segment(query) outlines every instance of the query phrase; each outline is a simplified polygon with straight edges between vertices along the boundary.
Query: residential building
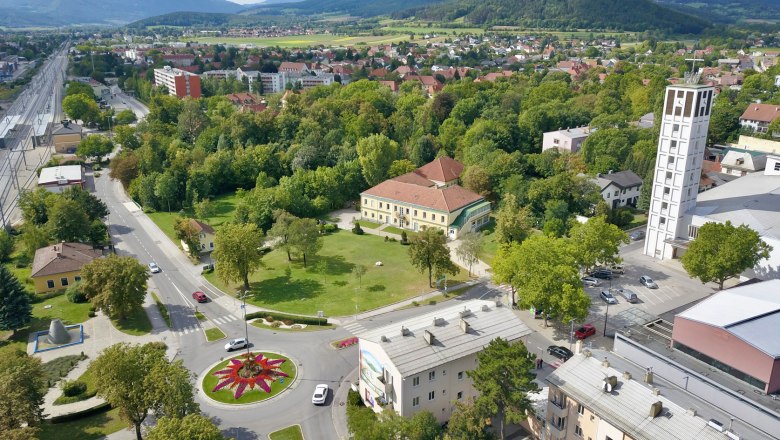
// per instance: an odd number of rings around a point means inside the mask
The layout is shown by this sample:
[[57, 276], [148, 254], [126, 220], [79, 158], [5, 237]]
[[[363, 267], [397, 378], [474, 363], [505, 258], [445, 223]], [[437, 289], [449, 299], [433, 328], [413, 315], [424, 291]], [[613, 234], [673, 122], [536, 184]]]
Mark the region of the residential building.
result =
[[690, 83], [667, 86], [663, 110], [660, 116], [661, 124], [645, 242], [644, 253], [649, 256], [660, 259], [673, 258], [676, 254], [676, 248], [671, 245], [673, 241], [687, 232], [683, 219], [686, 212], [695, 206], [697, 197], [708, 130], [714, 91], [713, 87]]
[[304, 90], [312, 88], [319, 86], [325, 86], [333, 84], [335, 81], [335, 75], [328, 73], [320, 73], [316, 76], [310, 75], [303, 75], [297, 78], [293, 77], [288, 77], [294, 82], [299, 82]]
[[162, 56], [164, 63], [168, 63], [174, 67], [181, 67], [192, 66], [195, 60], [195, 56], [191, 54], [167, 54]]
[[59, 166], [44, 168], [40, 171], [38, 182], [38, 187], [44, 188], [50, 192], [59, 193], [72, 186], [78, 186], [83, 188], [85, 183], [84, 170], [81, 165], [68, 165], [66, 166]]
[[465, 232], [478, 230], [490, 221], [491, 204], [481, 196], [456, 184], [463, 165], [449, 158], [441, 158], [414, 171], [383, 182], [361, 193], [361, 219], [395, 226], [404, 229], [418, 231], [431, 226], [443, 230], [449, 238], [455, 239]]
[[748, 420], [733, 420], [727, 427], [718, 420], [728, 421], [729, 414], [721, 408], [698, 399], [687, 390], [672, 385], [654, 374], [653, 369], [634, 364], [613, 353], [586, 350], [565, 362], [545, 379], [549, 384], [547, 407], [545, 411], [546, 424], [542, 438], [554, 440], [660, 440], [714, 440], [748, 438], [768, 438]]
[[162, 68], [154, 69], [155, 84], [159, 86], [163, 85], [167, 88], [170, 95], [181, 98], [188, 97], [197, 98], [201, 97], [200, 78], [198, 75], [168, 66]]
[[746, 109], [740, 117], [740, 124], [742, 127], [749, 128], [760, 133], [767, 133], [769, 125], [780, 116], [780, 105], [772, 104], [766, 104], [750, 103]]
[[259, 79], [262, 85], [262, 93], [266, 94], [279, 93], [285, 90], [287, 82], [287, 77], [284, 72], [272, 73], [267, 73], [261, 72], [259, 75]]
[[635, 207], [638, 200], [643, 182], [642, 178], [629, 169], [628, 171], [612, 172], [605, 174], [599, 173], [592, 181], [598, 185], [600, 189], [602, 198], [607, 202], [611, 209], [628, 206]]
[[732, 147], [724, 149], [725, 154], [720, 162], [722, 173], [737, 176], [743, 176], [749, 173], [763, 170], [766, 164], [767, 154], [760, 151], [740, 149]]
[[102, 251], [93, 249], [91, 245], [80, 243], [73, 243], [64, 242], [51, 245], [36, 250], [30, 276], [33, 281], [36, 294], [45, 293], [64, 289], [73, 284], [81, 281], [81, 270], [83, 266], [102, 256]]
[[440, 423], [448, 422], [456, 401], [465, 401], [477, 396], [477, 392], [466, 372], [477, 367], [477, 355], [491, 341], [499, 337], [513, 343], [532, 332], [508, 307], [494, 301], [472, 300], [467, 302], [384, 326], [369, 330], [358, 331], [359, 345], [359, 391], [364, 403], [376, 412], [391, 410], [406, 418], [424, 410], [430, 411]]
[[52, 141], [56, 153], [61, 154], [74, 154], [77, 146], [83, 138], [83, 131], [82, 127], [68, 120], [64, 120], [60, 123], [53, 126], [51, 132]]
[[[200, 245], [200, 253], [207, 253], [214, 250], [215, 234], [215, 230], [209, 225], [194, 219], [189, 219], [190, 224], [198, 234]], [[185, 253], [189, 253], [189, 247], [184, 241], [180, 241]]]
[[591, 127], [584, 126], [582, 127], [568, 128], [550, 132], [543, 133], [542, 152], [553, 148], [563, 152], [575, 153], [579, 151], [583, 143], [592, 132]]

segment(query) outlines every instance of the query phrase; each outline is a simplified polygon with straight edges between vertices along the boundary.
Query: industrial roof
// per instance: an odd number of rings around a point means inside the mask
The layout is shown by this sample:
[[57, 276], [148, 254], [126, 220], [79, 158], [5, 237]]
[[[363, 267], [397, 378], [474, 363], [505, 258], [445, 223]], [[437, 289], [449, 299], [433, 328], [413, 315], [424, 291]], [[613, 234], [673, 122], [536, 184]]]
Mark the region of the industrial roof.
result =
[[63, 165], [65, 166], [60, 166], [44, 168], [41, 170], [38, 181], [39, 186], [52, 183], [57, 183], [61, 181], [74, 182], [78, 182], [83, 181], [83, 173], [81, 165]]
[[[472, 300], [454, 306], [374, 329], [358, 332], [357, 336], [361, 339], [370, 341], [380, 345], [402, 376], [407, 377], [480, 351], [492, 340], [499, 337], [509, 341], [514, 341], [532, 332], [507, 306], [497, 306], [496, 301]], [[424, 334], [426, 330], [433, 334], [435, 341], [431, 344], [427, 344]], [[460, 323], [461, 319], [468, 323], [469, 330], [464, 333]], [[402, 327], [408, 329], [407, 336], [402, 336]], [[463, 310], [468, 310], [467, 316], [461, 317]], [[436, 318], [440, 319], [439, 325], [434, 324]]]
[[[663, 395], [654, 395], [651, 388], [636, 380], [624, 378], [621, 371], [603, 364], [598, 358], [576, 355], [564, 363], [547, 377], [547, 381], [610, 424], [619, 429], [634, 440], [721, 440], [727, 437], [723, 434], [708, 426], [708, 420], [688, 413], [686, 409], [677, 404]], [[618, 386], [610, 392], [603, 391], [603, 380], [610, 376], [617, 376]], [[655, 417], [649, 417], [651, 405], [660, 401], [664, 407], [661, 414]]]
[[773, 357], [780, 357], [780, 339], [771, 329], [780, 329], [780, 280], [771, 280], [740, 286], [719, 292], [675, 316], [721, 328], [733, 334], [749, 344]]
[[695, 215], [705, 217], [718, 222], [730, 221], [736, 225], [744, 224], [755, 230], [762, 236], [768, 236], [780, 239], [780, 175], [767, 175], [763, 173], [752, 173], [699, 194], [697, 198], [697, 204], [689, 213]]

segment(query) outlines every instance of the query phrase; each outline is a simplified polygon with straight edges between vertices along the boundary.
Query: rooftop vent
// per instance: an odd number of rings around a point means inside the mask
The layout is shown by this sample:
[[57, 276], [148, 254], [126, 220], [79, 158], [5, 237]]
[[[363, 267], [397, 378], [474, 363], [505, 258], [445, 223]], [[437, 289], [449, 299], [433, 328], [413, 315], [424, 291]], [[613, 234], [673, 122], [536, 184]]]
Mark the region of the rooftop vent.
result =
[[401, 335], [404, 336], [408, 336], [410, 333], [409, 329], [403, 326], [401, 328]]
[[502, 307], [503, 303], [499, 300], [496, 300], [495, 303], [496, 308], [498, 308]]
[[654, 418], [661, 414], [661, 413], [663, 409], [663, 405], [661, 401], [656, 401], [658, 402], [653, 403], [650, 408], [649, 415], [652, 418]]
[[382, 343], [383, 342], [389, 342], [389, 340], [386, 336], [382, 335], [380, 339]]
[[444, 318], [434, 318], [433, 323], [434, 326], [442, 326], [446, 323], [445, 322]]
[[485, 304], [483, 305], [482, 305], [481, 309], [484, 313], [485, 312], [489, 311], [489, 306]]
[[432, 346], [435, 340], [434, 334], [427, 330], [425, 330], [424, 334], [424, 338], [427, 344]]
[[602, 362], [602, 366], [607, 368], [611, 365], [610, 364], [608, 360], [605, 356]]
[[617, 377], [615, 376], [609, 376], [604, 379], [602, 383], [602, 387], [603, 391], [608, 392], [608, 393], [613, 391], [617, 386]]
[[471, 316], [471, 310], [464, 307], [464, 310], [460, 312], [460, 317], [463, 318], [470, 316]]
[[630, 372], [627, 371], [623, 373], [623, 378], [627, 380], [631, 380], [632, 376]]
[[461, 318], [459, 325], [460, 329], [464, 332], [462, 333], [468, 333], [470, 329], [470, 325], [469, 324], [466, 320], [462, 319]]

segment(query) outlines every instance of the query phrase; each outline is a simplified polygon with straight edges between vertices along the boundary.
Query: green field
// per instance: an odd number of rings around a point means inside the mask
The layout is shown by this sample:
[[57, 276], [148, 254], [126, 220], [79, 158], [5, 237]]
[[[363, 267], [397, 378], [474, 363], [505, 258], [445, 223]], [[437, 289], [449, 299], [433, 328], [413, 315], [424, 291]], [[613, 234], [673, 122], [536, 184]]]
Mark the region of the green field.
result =
[[293, 425], [288, 427], [274, 432], [269, 435], [270, 440], [303, 440], [304, 438], [299, 425]]
[[363, 44], [384, 44], [396, 42], [408, 39], [408, 35], [380, 35], [352, 36], [325, 34], [316, 34], [312, 35], [304, 35], [266, 38], [215, 37], [196, 37], [197, 43], [210, 44], [245, 45], [249, 44], [261, 47], [272, 47], [277, 46], [285, 48], [303, 48], [320, 45], [342, 47]]
[[[215, 228], [215, 229], [227, 221], [233, 218], [233, 214], [240, 199], [235, 193], [231, 193], [216, 197], [212, 200], [215, 214], [212, 216], [201, 220], [206, 223]], [[176, 237], [174, 229], [174, 223], [176, 218], [180, 217], [179, 212], [154, 212], [147, 214], [152, 220], [172, 241], [178, 245], [179, 241]], [[194, 215], [190, 210], [185, 210], [185, 215], [190, 217]]]
[[[260, 307], [291, 313], [314, 315], [321, 310], [328, 316], [343, 316], [352, 314], [357, 310], [369, 310], [432, 291], [428, 284], [427, 274], [422, 274], [410, 264], [406, 246], [371, 235], [355, 235], [348, 231], [340, 231], [323, 237], [323, 246], [317, 257], [308, 259], [308, 267], [304, 268], [302, 262], [297, 259], [288, 263], [285, 252], [275, 249], [263, 258], [262, 267], [250, 277], [251, 287], [254, 293], [249, 302]], [[225, 292], [233, 294], [238, 290], [239, 284], [227, 285], [217, 278], [216, 273], [206, 274], [208, 280]], [[363, 265], [368, 269], [360, 284], [352, 275], [352, 268], [358, 264]], [[448, 286], [467, 280], [466, 271], [461, 270], [457, 276], [448, 278]], [[290, 267], [290, 278], [286, 276], [285, 270]], [[376, 261], [381, 261], [384, 266], [375, 266]]]
[[127, 424], [120, 419], [118, 409], [113, 409], [106, 412], [97, 414], [81, 419], [69, 422], [54, 424], [44, 423], [40, 426], [41, 430], [37, 437], [42, 440], [91, 440], [101, 439], [108, 435], [127, 427]]
[[428, 34], [429, 35], [437, 34], [437, 36], [441, 36], [463, 34], [481, 35], [485, 33], [484, 29], [472, 27], [465, 28], [453, 27], [446, 27], [434, 26], [430, 27], [424, 26], [417, 26], [409, 24], [407, 25], [396, 25], [384, 26], [379, 29], [386, 32], [403, 33], [408, 35], [413, 33], [420, 36]]
[[206, 337], [208, 342], [210, 342], [221, 339], [225, 338], [226, 336], [219, 328], [215, 327], [205, 330]]

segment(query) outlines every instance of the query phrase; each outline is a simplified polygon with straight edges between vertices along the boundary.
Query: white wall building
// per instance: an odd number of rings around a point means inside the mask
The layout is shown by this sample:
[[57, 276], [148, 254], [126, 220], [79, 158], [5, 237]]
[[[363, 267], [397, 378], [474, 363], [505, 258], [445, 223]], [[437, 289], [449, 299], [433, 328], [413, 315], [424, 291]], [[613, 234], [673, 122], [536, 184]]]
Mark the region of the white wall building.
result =
[[575, 153], [579, 151], [582, 145], [589, 135], [594, 131], [589, 127], [584, 127], [568, 128], [550, 132], [543, 133], [542, 152], [551, 149], [557, 149], [561, 152], [568, 152]]
[[498, 337], [511, 341], [516, 341], [531, 333], [530, 329], [512, 313], [511, 309], [491, 301], [474, 300], [455, 306], [370, 330], [358, 331], [359, 343], [359, 391], [364, 403], [376, 412], [392, 409], [405, 418], [427, 409], [442, 423], [449, 420], [455, 401], [461, 401], [478, 395], [466, 373], [477, 367], [476, 356], [490, 341]]
[[695, 207], [711, 112], [714, 89], [710, 86], [694, 84], [667, 86], [664, 106], [661, 116], [661, 127], [648, 221], [644, 252], [648, 256], [661, 259], [674, 258], [677, 250], [672, 244], [679, 238], [687, 238], [687, 225], [683, 221], [684, 214]]
[[643, 181], [637, 174], [630, 170], [605, 174], [598, 174], [593, 180], [600, 188], [602, 197], [611, 209], [628, 206], [636, 206], [640, 194]]

